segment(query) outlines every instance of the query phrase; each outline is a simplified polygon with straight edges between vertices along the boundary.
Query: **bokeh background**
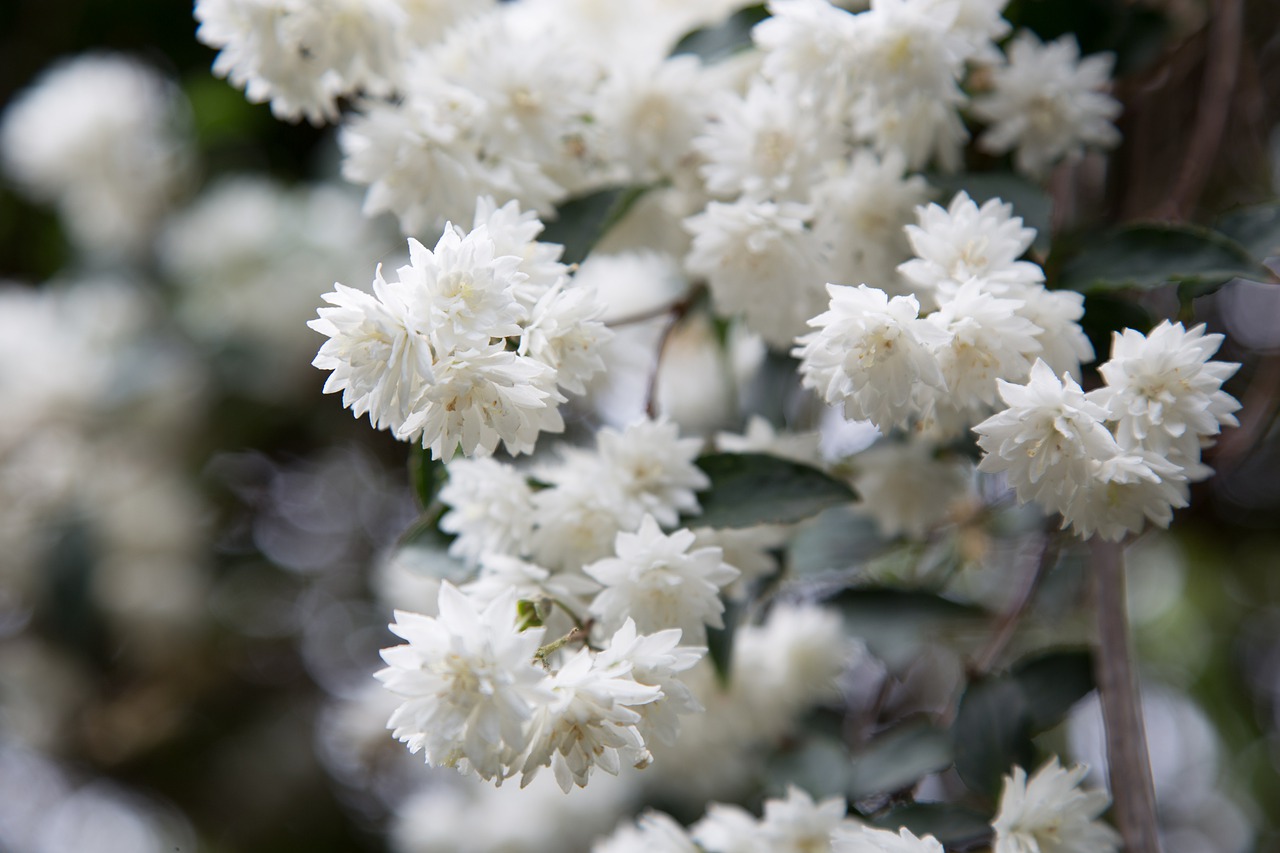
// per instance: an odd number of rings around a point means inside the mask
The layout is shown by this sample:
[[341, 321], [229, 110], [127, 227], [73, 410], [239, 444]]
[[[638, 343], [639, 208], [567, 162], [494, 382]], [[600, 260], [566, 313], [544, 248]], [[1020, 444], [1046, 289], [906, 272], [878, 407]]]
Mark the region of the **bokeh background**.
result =
[[[8, 178], [0, 188], [0, 851], [339, 851], [388, 849], [388, 822], [427, 773], [380, 729], [383, 705], [368, 699], [392, 599], [412, 598], [416, 575], [386, 556], [418, 511], [409, 487], [408, 448], [358, 422], [320, 391], [324, 376], [308, 365], [321, 338], [304, 327], [334, 279], [363, 286], [377, 262], [395, 263], [401, 244], [393, 222], [364, 220], [358, 190], [342, 184], [331, 131], [280, 122], [208, 71], [215, 53], [197, 42], [190, 4], [175, 0], [4, 0], [0, 5], [0, 111], [53, 64], [89, 52], [125, 53], [173, 82], [171, 119], [182, 157], [164, 204], [131, 250], [86, 249], [60, 216]], [[1219, 357], [1245, 365], [1230, 387], [1244, 402], [1241, 428], [1226, 435], [1210, 461], [1217, 470], [1169, 535], [1148, 538], [1134, 554], [1131, 605], [1149, 703], [1148, 720], [1163, 817], [1186, 851], [1280, 850], [1280, 287], [1239, 281], [1194, 305], [1197, 319], [1230, 336]], [[1017, 0], [1009, 12], [1047, 37], [1075, 30], [1085, 50], [1118, 49], [1124, 140], [1103, 179], [1058, 185], [1058, 216], [1080, 227], [1172, 214], [1206, 222], [1239, 205], [1273, 201], [1280, 185], [1280, 6], [1249, 1], [1228, 86], [1206, 83], [1214, 33], [1207, 3]], [[1187, 154], [1188, 129], [1206, 98], [1225, 100], [1229, 120], [1190, 204], [1177, 212], [1163, 208]], [[1095, 712], [1085, 706], [1059, 736], [1087, 759]], [[1178, 310], [1171, 293], [1151, 292], [1141, 307], [1160, 317]], [[1052, 583], [1043, 591], [1030, 620], [1055, 616]]]

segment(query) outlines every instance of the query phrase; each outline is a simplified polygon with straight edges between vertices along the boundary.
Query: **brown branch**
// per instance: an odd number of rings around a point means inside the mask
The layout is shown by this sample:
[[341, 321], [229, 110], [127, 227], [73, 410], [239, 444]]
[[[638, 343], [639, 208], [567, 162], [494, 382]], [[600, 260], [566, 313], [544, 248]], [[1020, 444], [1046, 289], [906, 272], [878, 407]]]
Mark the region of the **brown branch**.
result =
[[1060, 551], [1061, 535], [1055, 531], [1044, 536], [1033, 566], [1022, 572], [1022, 583], [1012, 606], [1001, 616], [989, 641], [976, 658], [971, 667], [971, 675], [978, 676], [987, 675], [1004, 652], [1016, 632], [1018, 625], [1028, 609], [1041, 579], [1056, 562]]
[[1095, 672], [1105, 727], [1109, 772], [1116, 817], [1127, 853], [1160, 853], [1157, 831], [1155, 800], [1138, 686], [1132, 660], [1126, 605], [1126, 590], [1122, 544], [1103, 542], [1095, 537], [1092, 543], [1095, 606], [1098, 624], [1099, 648], [1095, 663]]
[[1177, 182], [1159, 212], [1161, 218], [1180, 220], [1188, 218], [1202, 194], [1215, 163], [1225, 133], [1240, 63], [1240, 55], [1243, 32], [1243, 0], [1215, 0], [1215, 12], [1210, 21], [1205, 71], [1193, 129]]

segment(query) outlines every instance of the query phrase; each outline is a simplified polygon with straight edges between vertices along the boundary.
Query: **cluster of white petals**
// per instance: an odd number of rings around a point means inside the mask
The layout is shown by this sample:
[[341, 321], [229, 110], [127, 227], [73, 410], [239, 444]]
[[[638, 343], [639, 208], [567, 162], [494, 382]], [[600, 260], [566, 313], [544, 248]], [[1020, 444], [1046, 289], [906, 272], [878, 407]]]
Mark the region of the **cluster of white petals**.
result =
[[542, 767], [551, 766], [562, 790], [585, 785], [595, 767], [616, 775], [623, 765], [645, 766], [651, 759], [645, 740], [675, 741], [680, 715], [702, 710], [678, 677], [701, 659], [704, 650], [679, 645], [680, 631], [671, 629], [641, 636], [629, 619], [616, 631], [591, 638], [594, 644], [569, 652], [564, 639], [544, 645], [546, 627], [525, 625], [517, 605], [517, 586], [510, 586], [491, 598], [481, 589], [460, 590], [447, 582], [440, 585], [436, 616], [397, 611], [392, 631], [408, 642], [382, 651], [387, 667], [376, 674], [386, 688], [402, 699], [387, 724], [395, 736], [432, 765], [452, 767], [498, 783], [518, 773], [526, 786]]
[[1033, 501], [1049, 512], [1056, 512], [1081, 535], [1116, 540], [1141, 529], [1146, 520], [1167, 528], [1174, 510], [1188, 504], [1188, 483], [1208, 476], [1208, 469], [1200, 461], [1201, 446], [1212, 441], [1224, 426], [1233, 426], [1239, 403], [1220, 387], [1239, 365], [1209, 360], [1221, 343], [1222, 335], [1205, 335], [1203, 325], [1187, 331], [1181, 324], [1164, 321], [1146, 336], [1130, 328], [1114, 334], [1112, 358], [1098, 368], [1107, 385], [1085, 394], [1069, 375], [1056, 376], [1049, 366], [1038, 360], [1025, 386], [1001, 381], [1000, 394], [1008, 408], [973, 427], [986, 454], [978, 470], [1005, 474], [1021, 501]]
[[151, 67], [119, 54], [86, 54], [52, 66], [6, 107], [0, 126], [0, 162], [9, 178], [29, 197], [56, 207], [73, 241], [82, 249], [109, 254], [141, 250], [159, 219], [182, 186], [188, 168], [186, 144], [187, 105], [176, 88]]
[[598, 319], [603, 310], [591, 291], [577, 286], [555, 259], [556, 248], [533, 241], [541, 226], [521, 213], [514, 202], [496, 210], [491, 201], [482, 199], [471, 232], [448, 225], [433, 250], [409, 238], [410, 264], [399, 268], [397, 280], [387, 281], [378, 267], [372, 294], [339, 284], [323, 298], [329, 303], [308, 326], [328, 337], [312, 364], [330, 372], [324, 392], [343, 392], [343, 405], [405, 441], [419, 441], [437, 458], [450, 459], [459, 447], [468, 455], [492, 453], [500, 442], [512, 453], [531, 452], [541, 432], [564, 429], [558, 406], [565, 399], [560, 389], [575, 390], [604, 364], [593, 350], [611, 334]]
[[1079, 787], [1089, 768], [1081, 765], [1068, 769], [1061, 768], [1056, 755], [1029, 778], [1023, 767], [1014, 767], [1011, 777], [1006, 775], [998, 812], [993, 824], [996, 834], [994, 853], [1114, 853], [1121, 847], [1119, 833], [1098, 819], [1110, 804], [1110, 798], [1104, 790], [1085, 791]]

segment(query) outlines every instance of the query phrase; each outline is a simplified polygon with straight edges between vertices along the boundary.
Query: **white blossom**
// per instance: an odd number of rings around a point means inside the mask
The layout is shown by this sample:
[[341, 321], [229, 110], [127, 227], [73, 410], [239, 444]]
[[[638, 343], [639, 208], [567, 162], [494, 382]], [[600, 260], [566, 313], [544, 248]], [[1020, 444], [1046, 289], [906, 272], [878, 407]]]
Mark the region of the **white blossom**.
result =
[[1091, 341], [1078, 323], [1084, 314], [1084, 294], [1068, 290], [1049, 290], [1038, 283], [1017, 287], [1011, 287], [1003, 294], [1021, 301], [1022, 305], [1015, 311], [1042, 330], [1035, 337], [1041, 348], [1038, 355], [1057, 375], [1068, 373], [1078, 381], [1082, 365], [1093, 361], [1095, 354]]
[[386, 687], [404, 699], [387, 724], [397, 739], [406, 743], [412, 753], [422, 750], [428, 763], [469, 770], [486, 780], [507, 775], [504, 764], [528, 743], [528, 724], [536, 710], [551, 700], [546, 674], [532, 662], [543, 635], [542, 629], [517, 630], [514, 593], [502, 594], [482, 610], [447, 581], [440, 586], [438, 618], [398, 611], [390, 630], [409, 642], [381, 652], [387, 667], [376, 674]]
[[1120, 849], [1120, 838], [1116, 832], [1098, 819], [1111, 802], [1105, 790], [1084, 791], [1078, 787], [1088, 770], [1082, 764], [1068, 770], [1060, 767], [1056, 755], [1029, 779], [1024, 768], [1014, 766], [1012, 776], [1006, 776], [998, 813], [992, 825], [996, 832], [995, 853], [1114, 853]]
[[557, 285], [547, 292], [533, 307], [521, 340], [520, 353], [547, 365], [555, 371], [557, 385], [567, 391], [579, 394], [586, 393], [586, 381], [605, 370], [604, 347], [613, 336], [602, 320], [605, 309], [594, 290], [587, 287]]
[[440, 489], [439, 500], [449, 508], [441, 517], [439, 523], [440, 529], [456, 536], [448, 552], [474, 565], [486, 554], [520, 554], [526, 552], [533, 529], [533, 492], [523, 474], [511, 466], [489, 458], [456, 459], [447, 466], [448, 480]]
[[616, 660], [630, 664], [632, 678], [640, 684], [658, 687], [662, 692], [662, 697], [636, 708], [641, 718], [636, 726], [648, 744], [657, 741], [669, 746], [677, 746], [680, 722], [679, 717], [704, 710], [687, 685], [680, 680], [679, 674], [686, 672], [702, 660], [706, 650], [700, 647], [680, 646], [681, 632], [673, 628], [646, 635], [638, 634], [635, 622], [628, 618], [609, 640], [608, 648], [601, 652], [599, 665], [606, 666]]
[[636, 533], [619, 532], [616, 541], [616, 557], [605, 558], [585, 567], [584, 571], [605, 587], [592, 602], [591, 611], [601, 619], [608, 630], [621, 625], [628, 618], [634, 619], [639, 629], [646, 632], [679, 627], [686, 641], [705, 642], [706, 626], [722, 628], [724, 606], [719, 590], [738, 576], [738, 570], [724, 563], [720, 548], [708, 547], [689, 551], [696, 537], [688, 530], [678, 530], [669, 535], [663, 534], [653, 517], [646, 515]]
[[700, 853], [699, 849], [681, 826], [668, 815], [650, 810], [641, 815], [634, 823], [622, 825], [610, 836], [597, 842], [592, 848], [592, 853]]
[[902, 275], [918, 288], [941, 299], [972, 278], [980, 278], [998, 296], [1012, 286], [1037, 284], [1044, 281], [1043, 271], [1034, 263], [1018, 260], [1030, 246], [1037, 231], [1023, 225], [1023, 220], [1013, 215], [1013, 206], [996, 198], [988, 200], [980, 207], [963, 191], [955, 196], [946, 209], [934, 204], [917, 208], [918, 225], [906, 225], [906, 234], [917, 257], [898, 266]]
[[918, 837], [904, 827], [897, 833], [887, 830], [862, 827], [838, 834], [833, 840], [832, 849], [833, 853], [943, 853], [944, 849], [941, 843], [931, 835]]
[[686, 220], [685, 226], [695, 236], [685, 265], [692, 274], [706, 278], [717, 310], [725, 316], [742, 315], [748, 327], [776, 347], [787, 346], [824, 304], [819, 241], [805, 224], [813, 216], [811, 207], [795, 203], [776, 203], [741, 199], [731, 204], [711, 202], [705, 211]]
[[979, 471], [1005, 474], [1021, 502], [1033, 500], [1049, 511], [1067, 512], [1078, 490], [1091, 481], [1096, 464], [1110, 460], [1120, 453], [1120, 447], [1104, 424], [1107, 417], [1105, 409], [1086, 398], [1079, 385], [1066, 374], [1060, 380], [1043, 361], [1037, 360], [1025, 386], [998, 379], [999, 394], [1009, 407], [975, 426], [979, 446], [987, 453], [979, 464]]
[[1241, 405], [1220, 386], [1238, 370], [1239, 364], [1209, 360], [1224, 339], [1221, 334], [1205, 334], [1204, 324], [1186, 330], [1181, 323], [1163, 322], [1145, 336], [1131, 328], [1114, 334], [1110, 359], [1099, 368], [1107, 386], [1091, 396], [1108, 410], [1108, 418], [1116, 422], [1116, 436], [1125, 447], [1140, 447], [1181, 460], [1197, 461], [1201, 441], [1219, 434], [1221, 427], [1238, 425], [1234, 413]]
[[972, 491], [972, 466], [960, 459], [938, 454], [935, 447], [923, 440], [910, 440], [905, 442], [882, 441], [852, 458], [854, 470], [852, 481], [859, 498], [859, 509], [873, 518], [884, 535], [891, 536], [902, 534], [919, 539], [934, 527], [946, 521], [947, 517]]
[[648, 513], [664, 526], [675, 526], [681, 513], [696, 514], [700, 509], [695, 493], [710, 486], [710, 478], [694, 463], [702, 447], [701, 438], [679, 438], [678, 426], [670, 422], [643, 420], [630, 425], [621, 431], [605, 427], [598, 432], [596, 438], [599, 457], [605, 474], [615, 480], [626, 500], [634, 502], [639, 514]]
[[547, 569], [506, 554], [488, 553], [482, 558], [480, 571], [474, 580], [462, 587], [462, 591], [478, 606], [484, 606], [510, 592], [520, 600], [532, 602], [539, 610], [546, 610], [542, 620], [551, 636], [564, 636], [571, 628], [585, 620], [588, 607], [588, 597], [599, 589], [597, 584], [580, 574], [569, 572], [553, 573]]
[[1084, 539], [1096, 534], [1105, 540], [1118, 541], [1131, 532], [1140, 532], [1146, 520], [1166, 529], [1171, 522], [1173, 509], [1188, 506], [1188, 470], [1177, 463], [1149, 450], [1127, 448], [1112, 458], [1091, 463], [1092, 476], [1081, 484], [1062, 511], [1064, 528], [1069, 525]]
[[947, 334], [918, 316], [920, 306], [914, 297], [900, 296], [889, 299], [883, 291], [863, 285], [856, 288], [828, 284], [831, 308], [808, 322], [817, 330], [801, 338], [793, 354], [802, 359], [800, 369], [805, 387], [813, 388], [829, 404], [842, 404], [846, 418], [871, 420], [884, 432], [907, 423], [916, 410], [913, 400], [919, 383], [942, 390], [946, 383], [930, 346], [946, 340]]
[[606, 144], [611, 146], [610, 154], [627, 169], [633, 181], [644, 182], [670, 178], [692, 161], [692, 143], [706, 122], [708, 86], [702, 77], [701, 64], [695, 56], [673, 56], [655, 65], [622, 66], [614, 70], [602, 87], [597, 108], [598, 118], [606, 129]]
[[1120, 114], [1120, 104], [1105, 93], [1114, 61], [1113, 54], [1099, 54], [1081, 59], [1075, 38], [1069, 34], [1045, 45], [1030, 31], [1021, 31], [1007, 47], [1008, 64], [992, 69], [993, 92], [974, 99], [973, 113], [991, 125], [978, 140], [979, 148], [997, 154], [1013, 150], [1016, 167], [1034, 177], [1042, 177], [1053, 164], [1065, 157], [1078, 156], [1086, 146], [1111, 147], [1119, 142], [1119, 133], [1111, 122]]

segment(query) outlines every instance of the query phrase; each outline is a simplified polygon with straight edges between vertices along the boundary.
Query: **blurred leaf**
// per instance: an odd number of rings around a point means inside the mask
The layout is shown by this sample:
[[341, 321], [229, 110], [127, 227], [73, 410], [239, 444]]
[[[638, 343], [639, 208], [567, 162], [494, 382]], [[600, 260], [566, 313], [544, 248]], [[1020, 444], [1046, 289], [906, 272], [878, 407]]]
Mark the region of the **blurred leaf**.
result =
[[1211, 291], [1236, 277], [1257, 277], [1265, 273], [1244, 248], [1227, 236], [1208, 229], [1183, 225], [1147, 224], [1128, 227], [1111, 232], [1088, 244], [1064, 265], [1058, 286], [1081, 291], [1105, 291], [1133, 288], [1148, 289], [1168, 283], [1193, 284], [1199, 288], [1198, 296]]
[[752, 44], [751, 31], [755, 25], [769, 16], [764, 4], [745, 7], [719, 24], [694, 30], [682, 37], [673, 49], [670, 55], [692, 54], [698, 56], [704, 64], [714, 63], [747, 48]]
[[447, 481], [448, 475], [444, 463], [432, 457], [430, 451], [422, 446], [420, 442], [411, 444], [409, 460], [410, 481], [421, 510], [426, 510], [431, 506], [441, 486]]
[[957, 771], [967, 786], [976, 792], [993, 798], [1000, 793], [1004, 777], [1014, 765], [1029, 766], [1034, 762], [1034, 749], [1031, 741], [1032, 717], [1023, 691], [1016, 682], [1004, 677], [971, 682], [962, 697], [952, 731]]
[[201, 147], [206, 149], [227, 140], [248, 135], [261, 127], [261, 113], [248, 102], [243, 93], [223, 80], [214, 78], [206, 73], [191, 77], [183, 82], [183, 89], [192, 106], [195, 136]]
[[464, 583], [474, 578], [477, 570], [449, 554], [449, 547], [454, 538], [439, 529], [438, 524], [444, 508], [438, 504], [424, 513], [405, 531], [397, 542], [395, 559], [420, 574], [457, 584]]
[[906, 827], [918, 836], [931, 835], [948, 847], [968, 847], [976, 844], [989, 842], [992, 831], [989, 818], [971, 810], [953, 804], [931, 803], [916, 803], [900, 807], [876, 818], [873, 822], [874, 826], [895, 831], [901, 827]]
[[955, 194], [963, 190], [979, 205], [994, 197], [1013, 205], [1013, 214], [1022, 218], [1025, 225], [1036, 229], [1036, 237], [1032, 245], [1038, 252], [1047, 253], [1051, 242], [1052, 199], [1042, 187], [1017, 174], [1010, 172], [986, 172], [982, 173], [940, 174], [930, 176], [930, 183], [942, 190], [945, 196], [941, 202], [945, 207]]
[[1235, 209], [1221, 216], [1215, 224], [1215, 229], [1237, 242], [1258, 262], [1280, 255], [1280, 201]]
[[785, 788], [793, 783], [816, 798], [845, 795], [845, 779], [849, 766], [848, 750], [839, 738], [831, 736], [814, 736], [806, 730], [806, 737], [797, 748], [780, 752], [769, 764], [767, 778], [768, 791], [776, 796], [785, 796]]
[[922, 647], [956, 632], [963, 627], [985, 624], [987, 614], [979, 608], [957, 603], [928, 592], [877, 588], [845, 590], [831, 601], [842, 613], [848, 633], [863, 639], [870, 651], [894, 670], [902, 668], [915, 659]]
[[710, 477], [711, 485], [697, 495], [703, 512], [685, 519], [688, 524], [717, 528], [750, 526], [765, 523], [781, 524], [799, 521], [832, 506], [854, 500], [854, 492], [845, 484], [814, 468], [769, 455], [720, 453], [701, 456], [695, 463]]
[[539, 241], [564, 245], [564, 252], [561, 259], [566, 264], [581, 263], [594, 246], [631, 208], [652, 187], [629, 185], [604, 189], [569, 199], [557, 208], [555, 219], [547, 223]]
[[1115, 76], [1128, 75], [1145, 67], [1163, 55], [1170, 30], [1170, 21], [1161, 10], [1121, 0], [1011, 0], [1003, 15], [1018, 29], [1030, 29], [1046, 42], [1067, 35], [1074, 35], [1083, 56], [1105, 50], [1116, 54]]
[[925, 776], [948, 768], [953, 762], [952, 744], [946, 732], [927, 723], [915, 722], [895, 729], [877, 738], [853, 757], [848, 771], [847, 788], [849, 796], [856, 799], [894, 792], [909, 787]]
[[1053, 651], [1021, 662], [1009, 674], [1021, 690], [1027, 707], [1032, 733], [1039, 733], [1052, 728], [1060, 723], [1074, 705], [1094, 689], [1092, 654], [1087, 650]]
[[887, 543], [874, 520], [850, 506], [836, 506], [822, 512], [811, 523], [807, 524], [788, 542], [786, 555], [788, 572], [800, 576], [845, 571], [855, 568], [862, 562], [883, 549]]
[[707, 641], [708, 655], [721, 685], [729, 685], [735, 636], [742, 615], [743, 603], [734, 599], [726, 599], [723, 617], [724, 627], [719, 629], [712, 627], [707, 628]]
[[1084, 303], [1085, 314], [1080, 323], [1094, 348], [1096, 359], [1106, 361], [1110, 350], [1113, 333], [1130, 327], [1145, 334], [1155, 325], [1155, 320], [1147, 309], [1132, 300], [1116, 294], [1096, 293], [1086, 293]]

